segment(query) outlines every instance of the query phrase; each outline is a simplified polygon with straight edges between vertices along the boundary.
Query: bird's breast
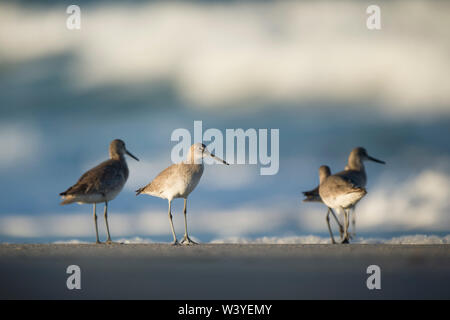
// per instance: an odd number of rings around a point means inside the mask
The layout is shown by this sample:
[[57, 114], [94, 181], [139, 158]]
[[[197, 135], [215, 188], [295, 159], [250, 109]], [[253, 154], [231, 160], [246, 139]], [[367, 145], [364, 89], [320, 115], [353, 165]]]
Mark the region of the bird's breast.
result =
[[187, 197], [195, 188], [198, 184], [203, 173], [203, 165], [197, 165], [193, 164], [195, 165], [187, 165], [182, 169], [184, 169], [183, 176], [183, 183], [182, 187], [180, 191], [180, 197]]

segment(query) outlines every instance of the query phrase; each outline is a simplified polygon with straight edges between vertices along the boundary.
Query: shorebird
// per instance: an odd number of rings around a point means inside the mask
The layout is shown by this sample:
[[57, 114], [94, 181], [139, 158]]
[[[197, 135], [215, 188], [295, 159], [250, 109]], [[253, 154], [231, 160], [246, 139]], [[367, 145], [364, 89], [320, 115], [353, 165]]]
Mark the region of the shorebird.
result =
[[184, 198], [184, 210], [183, 208], [185, 227], [184, 239], [180, 243], [189, 245], [196, 244], [188, 235], [187, 224], [187, 199], [189, 195], [195, 188], [199, 182], [204, 170], [203, 158], [207, 156], [211, 157], [227, 165], [227, 162], [210, 153], [202, 143], [196, 143], [191, 146], [186, 160], [180, 163], [171, 165], [156, 176], [156, 178], [144, 187], [136, 190], [136, 195], [145, 194], [162, 198], [168, 200], [168, 213], [173, 239], [172, 245], [179, 245], [174, 229], [171, 211], [171, 203], [174, 198]]
[[110, 159], [105, 161], [83, 174], [76, 184], [72, 186], [60, 194], [64, 200], [60, 204], [64, 205], [76, 202], [80, 204], [92, 203], [93, 207], [96, 236], [96, 243], [101, 243], [99, 240], [96, 210], [96, 203], [105, 202], [104, 211], [104, 216], [107, 232], [107, 239], [106, 243], [112, 243], [110, 235], [107, 216], [108, 202], [112, 200], [119, 194], [128, 178], [129, 172], [127, 164], [124, 155], [126, 154], [138, 161], [140, 161], [126, 149], [125, 144], [122, 140], [117, 139], [110, 142], [109, 153]]
[[[303, 202], [319, 202], [323, 203], [323, 202], [319, 194], [319, 186], [317, 186], [317, 187], [311, 190], [302, 192], [305, 197], [305, 199], [303, 199]], [[329, 214], [330, 210], [338, 225], [341, 239], [342, 240], [344, 232], [344, 228], [332, 209], [328, 207], [327, 215], [327, 219], [328, 227], [330, 230], [329, 222], [328, 224], [329, 218]], [[355, 206], [351, 206], [352, 228], [352, 232], [351, 236], [357, 235], [356, 234], [355, 229], [356, 231], [355, 223], [356, 225], [355, 212]], [[347, 165], [344, 170], [349, 170], [349, 166]], [[321, 174], [320, 171], [320, 167], [319, 170], [319, 179]], [[333, 237], [332, 238], [332, 243], [335, 243]], [[327, 167], [330, 174], [327, 175], [329, 175], [332, 173], [329, 171], [329, 167], [325, 166]], [[322, 169], [325, 170], [327, 169]]]
[[365, 189], [367, 178], [363, 161], [369, 160], [379, 163], [385, 164], [385, 162], [374, 158], [368, 155], [366, 150], [361, 147], [356, 147], [350, 154], [348, 161], [348, 166], [347, 170], [342, 171], [326, 178], [319, 186], [319, 194], [323, 202], [330, 208], [340, 210], [344, 212], [344, 238], [343, 243], [349, 243], [349, 237], [348, 230], [349, 222], [349, 210], [353, 207], [365, 196], [367, 192]]
[[[334, 245], [336, 242], [334, 238], [332, 230], [330, 224], [330, 220], [329, 215], [332, 214], [335, 220], [339, 227], [341, 238], [342, 238], [344, 230], [339, 220], [332, 209], [329, 206], [326, 215], [326, 220], [331, 240]], [[302, 202], [323, 202], [319, 194], [319, 186], [312, 190], [303, 192], [303, 193], [306, 198]], [[330, 167], [323, 165], [319, 169], [319, 183], [321, 184], [327, 177], [331, 175]]]

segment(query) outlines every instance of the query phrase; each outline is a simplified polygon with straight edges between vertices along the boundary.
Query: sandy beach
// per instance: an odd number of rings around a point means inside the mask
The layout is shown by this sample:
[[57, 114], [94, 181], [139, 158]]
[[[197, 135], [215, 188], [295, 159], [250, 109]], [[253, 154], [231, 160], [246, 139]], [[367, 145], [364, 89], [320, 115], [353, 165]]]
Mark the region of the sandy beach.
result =
[[[73, 244], [1, 244], [0, 249], [0, 299], [232, 299], [408, 299], [427, 298], [450, 299], [450, 247], [446, 245], [279, 245], [257, 244], [205, 244], [189, 247], [174, 247], [167, 244], [121, 244], [107, 245]], [[366, 273], [368, 265], [378, 265], [381, 269], [381, 290], [371, 290], [367, 289], [366, 280], [370, 275]], [[68, 290], [66, 284], [69, 275], [65, 271], [69, 265], [78, 265], [81, 270], [81, 290]]]

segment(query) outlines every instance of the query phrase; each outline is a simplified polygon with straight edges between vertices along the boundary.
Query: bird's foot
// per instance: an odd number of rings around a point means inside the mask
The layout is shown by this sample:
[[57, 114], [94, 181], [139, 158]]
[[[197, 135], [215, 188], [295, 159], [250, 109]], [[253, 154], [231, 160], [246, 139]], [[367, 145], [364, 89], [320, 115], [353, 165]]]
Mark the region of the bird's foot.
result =
[[347, 237], [340, 243], [343, 244], [349, 244], [349, 237]]
[[190, 239], [189, 236], [185, 235], [182, 241], [181, 240], [181, 244], [186, 245], [194, 245], [198, 244], [198, 243]]
[[98, 240], [94, 243], [97, 244], [102, 244], [104, 243]]
[[175, 239], [172, 243], [171, 241], [171, 245], [173, 246], [177, 246], [181, 244]]

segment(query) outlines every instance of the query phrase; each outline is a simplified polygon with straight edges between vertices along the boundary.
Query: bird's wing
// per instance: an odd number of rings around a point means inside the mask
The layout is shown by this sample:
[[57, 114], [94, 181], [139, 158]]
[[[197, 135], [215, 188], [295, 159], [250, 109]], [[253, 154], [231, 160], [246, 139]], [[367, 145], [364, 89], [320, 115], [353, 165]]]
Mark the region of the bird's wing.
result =
[[80, 194], [87, 194], [102, 193], [111, 188], [115, 187], [118, 182], [122, 182], [126, 178], [121, 164], [119, 161], [107, 160], [83, 174], [80, 178], [77, 183], [61, 194], [61, 195]]
[[351, 170], [345, 170], [335, 174], [334, 176], [339, 177], [342, 181], [346, 183], [350, 186], [354, 188], [364, 188], [361, 181], [359, 174], [361, 174], [357, 171]]
[[173, 164], [162, 171], [148, 184], [144, 187], [137, 190], [136, 191], [137, 194], [144, 193], [159, 193], [163, 192], [166, 188], [166, 187], [170, 182], [170, 177], [174, 174], [176, 173], [177, 168], [178, 164]]
[[329, 196], [336, 197], [336, 196], [356, 192], [364, 189], [354, 184], [348, 176], [344, 176], [336, 174], [328, 177], [320, 187], [320, 195], [325, 198]]

